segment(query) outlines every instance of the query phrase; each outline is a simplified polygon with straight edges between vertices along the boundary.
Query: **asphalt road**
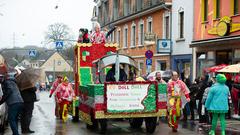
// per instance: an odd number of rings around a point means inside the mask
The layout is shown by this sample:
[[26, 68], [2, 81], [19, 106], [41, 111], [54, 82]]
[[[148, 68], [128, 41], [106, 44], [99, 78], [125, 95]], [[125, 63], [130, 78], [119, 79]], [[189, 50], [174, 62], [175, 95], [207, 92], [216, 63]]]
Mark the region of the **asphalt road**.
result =
[[[73, 123], [70, 116], [69, 117], [68, 121], [65, 123], [60, 120], [55, 118], [54, 113], [54, 102], [52, 98], [48, 98], [48, 92], [41, 92], [40, 95], [40, 101], [35, 103], [35, 106], [31, 125], [31, 129], [35, 131], [34, 135], [97, 135], [100, 133], [97, 131], [91, 131], [87, 129], [85, 124], [83, 122]], [[207, 127], [202, 131], [198, 131], [198, 125], [197, 121], [193, 121], [183, 122], [180, 123], [178, 132], [177, 133], [173, 133], [166, 123], [167, 122], [163, 119], [162, 119], [157, 127], [155, 133], [152, 135], [197, 135], [195, 134], [203, 135], [207, 135], [207, 133], [210, 128], [211, 127]], [[147, 134], [145, 128], [144, 123], [141, 129], [135, 130], [131, 129], [128, 122], [126, 120], [124, 121], [109, 121], [108, 126], [107, 135], [145, 135]], [[12, 133], [9, 127], [8, 126], [4, 134], [5, 135], [11, 135]], [[229, 135], [238, 135], [238, 133], [230, 132], [226, 133]], [[20, 134], [21, 132], [19, 128]]]

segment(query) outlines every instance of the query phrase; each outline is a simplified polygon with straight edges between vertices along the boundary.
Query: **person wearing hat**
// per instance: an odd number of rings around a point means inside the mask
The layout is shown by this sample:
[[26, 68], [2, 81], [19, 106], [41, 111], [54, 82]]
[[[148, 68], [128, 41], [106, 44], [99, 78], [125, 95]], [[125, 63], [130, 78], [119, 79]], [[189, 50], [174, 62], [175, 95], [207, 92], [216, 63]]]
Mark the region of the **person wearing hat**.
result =
[[57, 87], [56, 92], [57, 102], [59, 105], [59, 109], [60, 119], [62, 119], [62, 116], [64, 104], [68, 104], [72, 101], [75, 94], [74, 93], [71, 83], [69, 83], [69, 79], [65, 76], [63, 79], [63, 82]]
[[[58, 86], [58, 85], [62, 83], [62, 76], [60, 75], [58, 75], [56, 80], [54, 81], [50, 90], [50, 93], [49, 98], [51, 98], [53, 94], [54, 94]], [[58, 117], [59, 117], [59, 108], [56, 97], [55, 95], [55, 116]]]
[[205, 107], [206, 107], [208, 111], [212, 113], [212, 127], [210, 133], [209, 131], [209, 135], [215, 135], [215, 130], [217, 125], [218, 117], [220, 117], [221, 128], [222, 130], [221, 134], [224, 135], [225, 135], [225, 130], [226, 126], [225, 119], [225, 114], [228, 113], [229, 107], [228, 102], [229, 94], [229, 88], [225, 85], [226, 79], [225, 75], [223, 74], [218, 74], [216, 77], [216, 82], [212, 87], [211, 86], [205, 103]]

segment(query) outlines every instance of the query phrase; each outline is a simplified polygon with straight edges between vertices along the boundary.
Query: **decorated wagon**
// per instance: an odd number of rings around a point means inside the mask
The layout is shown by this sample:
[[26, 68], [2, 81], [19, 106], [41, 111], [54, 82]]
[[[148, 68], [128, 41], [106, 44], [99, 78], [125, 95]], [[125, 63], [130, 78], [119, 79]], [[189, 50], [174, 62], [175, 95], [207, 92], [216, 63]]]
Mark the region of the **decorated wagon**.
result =
[[[116, 53], [117, 44], [78, 44], [75, 49], [75, 92], [79, 98], [79, 104], [75, 104], [74, 109], [76, 110], [75, 117], [80, 117], [80, 119], [86, 123], [88, 129], [97, 129], [100, 124], [100, 132], [106, 132], [107, 128], [107, 121], [111, 119], [116, 119], [121, 118], [128, 119], [131, 127], [133, 128], [137, 128], [141, 127], [144, 120], [146, 125], [146, 131], [150, 133], [154, 132], [156, 127], [157, 117], [166, 116], [167, 102], [167, 88], [166, 84], [158, 84], [153, 81], [119, 81], [119, 67], [121, 63], [137, 70], [136, 61], [129, 56]], [[104, 78], [112, 65], [115, 65], [115, 73], [116, 82], [106, 82]]]

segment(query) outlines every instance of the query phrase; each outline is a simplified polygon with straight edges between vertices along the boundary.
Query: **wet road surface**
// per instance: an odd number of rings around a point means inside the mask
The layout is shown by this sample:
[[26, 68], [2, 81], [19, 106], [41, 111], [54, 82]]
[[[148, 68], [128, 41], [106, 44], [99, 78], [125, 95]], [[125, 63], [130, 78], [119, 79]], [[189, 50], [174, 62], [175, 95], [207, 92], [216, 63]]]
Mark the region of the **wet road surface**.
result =
[[[54, 103], [53, 98], [48, 98], [48, 92], [41, 92], [40, 95], [40, 101], [35, 103], [35, 106], [32, 121], [30, 129], [35, 131], [35, 133], [30, 135], [95, 135], [100, 134], [96, 131], [91, 131], [87, 129], [86, 130], [86, 125], [82, 122], [74, 123], [71, 121], [71, 117], [69, 117], [69, 120], [65, 123], [60, 120], [55, 118], [54, 113]], [[179, 125], [179, 129], [177, 133], [173, 133], [166, 123], [167, 122], [163, 119], [162, 119], [157, 127], [155, 133], [152, 135], [197, 135], [195, 134], [203, 135], [207, 135], [207, 133], [210, 128], [205, 126], [203, 131], [198, 131], [198, 125], [197, 121], [193, 121], [183, 122]], [[108, 126], [108, 130], [106, 134], [109, 135], [146, 135], [145, 126], [144, 126], [140, 129], [135, 130], [130, 128], [129, 123], [126, 121], [109, 121]], [[230, 125], [231, 127], [228, 129], [232, 131], [225, 134], [230, 135], [240, 135], [240, 131], [238, 127], [240, 126], [240, 122], [233, 121], [230, 124], [234, 125], [235, 123], [235, 128]], [[9, 127], [8, 126], [4, 134], [5, 135], [12, 135], [11, 131]], [[220, 131], [219, 129], [216, 135], [220, 135]], [[228, 125], [229, 127], [229, 122], [228, 121]], [[21, 132], [19, 128], [20, 134]]]

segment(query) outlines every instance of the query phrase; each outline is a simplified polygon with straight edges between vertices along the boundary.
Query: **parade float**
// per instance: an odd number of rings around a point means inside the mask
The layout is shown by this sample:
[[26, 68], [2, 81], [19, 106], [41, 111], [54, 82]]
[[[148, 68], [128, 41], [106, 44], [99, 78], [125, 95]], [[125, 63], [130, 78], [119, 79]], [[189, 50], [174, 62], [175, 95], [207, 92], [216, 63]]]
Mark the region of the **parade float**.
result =
[[107, 120], [122, 118], [129, 120], [130, 126], [133, 128], [140, 128], [145, 119], [146, 131], [150, 133], [154, 132], [156, 127], [157, 117], [166, 116], [167, 112], [167, 88], [166, 84], [158, 84], [153, 81], [117, 81], [118, 79], [114, 82], [105, 82], [105, 77], [110, 68], [111, 65], [116, 65], [115, 68], [121, 64], [124, 64], [137, 70], [137, 66], [136, 61], [129, 56], [117, 53], [117, 44], [107, 44], [78, 43], [75, 47], [75, 66], [74, 70], [75, 74], [75, 93], [78, 97], [73, 102], [71, 109], [72, 114], [76, 119], [80, 118], [84, 122], [85, 122], [88, 129], [96, 129], [100, 126], [100, 132], [106, 132], [107, 128]]

